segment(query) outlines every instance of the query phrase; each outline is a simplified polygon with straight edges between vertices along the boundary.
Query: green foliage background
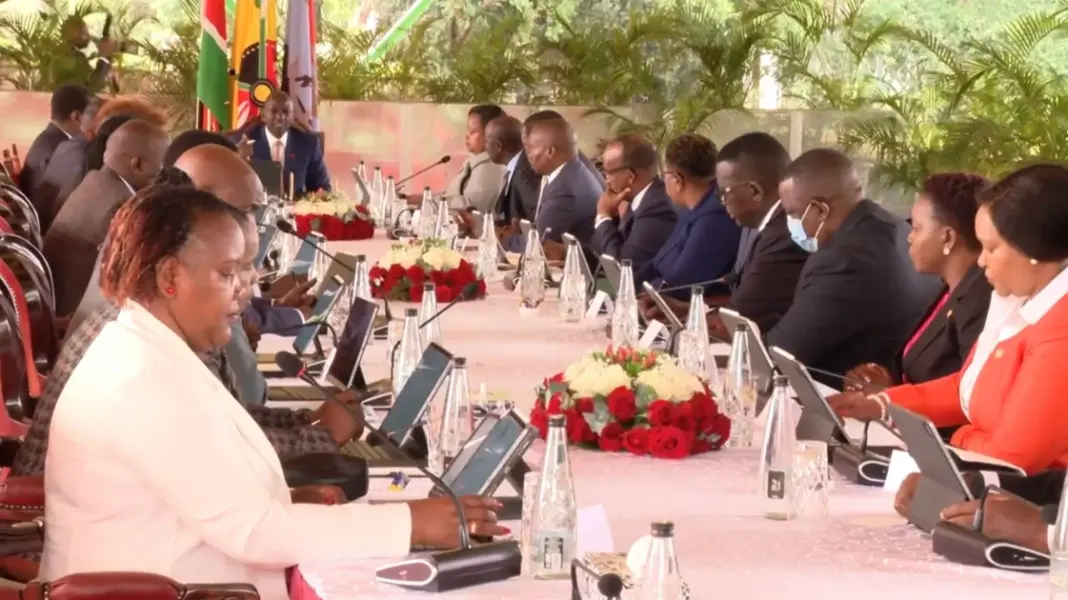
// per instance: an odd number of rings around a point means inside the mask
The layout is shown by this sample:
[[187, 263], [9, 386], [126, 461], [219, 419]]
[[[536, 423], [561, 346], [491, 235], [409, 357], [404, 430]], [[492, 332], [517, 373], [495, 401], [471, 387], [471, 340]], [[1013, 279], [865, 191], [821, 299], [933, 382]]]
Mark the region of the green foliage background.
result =
[[[322, 98], [453, 103], [492, 102], [586, 106], [617, 129], [642, 130], [659, 142], [684, 132], [708, 130], [740, 113], [753, 112], [761, 76], [773, 75], [781, 85], [784, 108], [842, 113], [830, 137], [819, 131], [820, 139], [871, 159], [871, 179], [887, 188], [910, 191], [931, 171], [972, 170], [995, 176], [1025, 161], [1039, 160], [1068, 161], [1068, 45], [1068, 0], [877, 0], [440, 0], [387, 58], [371, 65], [361, 59], [381, 31], [365, 31], [354, 24], [370, 10], [376, 11], [383, 29], [409, 5], [408, 0], [322, 0], [320, 83]], [[191, 122], [199, 35], [198, 0], [103, 0], [103, 5], [81, 4], [80, 11], [99, 14], [101, 5], [115, 13], [119, 32], [142, 43], [142, 55], [123, 59], [128, 81], [168, 105], [178, 122]], [[0, 18], [0, 58], [7, 83], [22, 89], [51, 89], [62, 9], [37, 15]]]

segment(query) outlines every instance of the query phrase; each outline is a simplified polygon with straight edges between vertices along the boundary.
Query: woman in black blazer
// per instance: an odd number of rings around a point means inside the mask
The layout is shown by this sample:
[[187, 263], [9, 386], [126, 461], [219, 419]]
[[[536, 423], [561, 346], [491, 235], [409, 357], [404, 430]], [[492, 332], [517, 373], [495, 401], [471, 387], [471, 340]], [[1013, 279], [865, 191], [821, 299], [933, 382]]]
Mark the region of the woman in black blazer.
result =
[[939, 275], [945, 284], [944, 292], [926, 312], [891, 365], [863, 364], [847, 372], [846, 391], [867, 391], [868, 386], [880, 388], [903, 383], [919, 383], [939, 378], [960, 370], [983, 328], [992, 290], [977, 261], [981, 249], [975, 233], [974, 225], [978, 195], [989, 183], [983, 176], [965, 173], [943, 173], [929, 176], [911, 210], [910, 256], [917, 271]]

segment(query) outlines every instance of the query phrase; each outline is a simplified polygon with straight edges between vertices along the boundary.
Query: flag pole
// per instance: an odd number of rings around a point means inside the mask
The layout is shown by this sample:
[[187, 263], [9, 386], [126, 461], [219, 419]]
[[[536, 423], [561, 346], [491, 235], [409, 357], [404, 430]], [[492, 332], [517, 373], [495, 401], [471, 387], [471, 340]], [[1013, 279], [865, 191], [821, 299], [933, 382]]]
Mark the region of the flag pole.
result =
[[406, 35], [408, 31], [426, 12], [434, 4], [434, 0], [415, 0], [409, 8], [365, 54], [364, 61], [369, 62], [377, 61], [400, 42]]

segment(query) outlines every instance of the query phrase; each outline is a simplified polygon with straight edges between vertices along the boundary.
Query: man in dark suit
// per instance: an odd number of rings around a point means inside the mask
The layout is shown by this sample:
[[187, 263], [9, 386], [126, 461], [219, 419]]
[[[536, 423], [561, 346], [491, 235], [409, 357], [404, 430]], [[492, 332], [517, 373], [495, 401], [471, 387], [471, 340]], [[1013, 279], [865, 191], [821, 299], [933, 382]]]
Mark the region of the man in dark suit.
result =
[[639, 270], [656, 255], [674, 230], [679, 215], [666, 191], [664, 182], [658, 176], [659, 159], [656, 149], [650, 141], [641, 135], [626, 134], [608, 142], [602, 156], [607, 185], [598, 202], [592, 248], [595, 253], [609, 255], [619, 260], [630, 260], [635, 271]]
[[[836, 150], [816, 149], [803, 154], [791, 164], [779, 189], [792, 239], [811, 255], [803, 268], [792, 305], [775, 327], [767, 333], [767, 345], [783, 348], [805, 365], [840, 374], [863, 362], [890, 364], [914, 325], [942, 288], [937, 278], [917, 274], [908, 255], [908, 226], [904, 221], [865, 197], [851, 159]], [[824, 376], [816, 377], [840, 389], [841, 382]]]
[[504, 115], [489, 122], [486, 127], [486, 151], [491, 161], [506, 168], [504, 180], [495, 210], [496, 215], [495, 220], [499, 226], [509, 225], [514, 220], [525, 219], [533, 221], [540, 185], [540, 178], [533, 172], [523, 150], [523, 127], [521, 122], [513, 116]]
[[[283, 164], [283, 190], [299, 197], [309, 192], [321, 190], [331, 191], [331, 184], [319, 136], [294, 127], [292, 102], [284, 92], [274, 92], [266, 102], [261, 113], [263, 124], [252, 128], [245, 132], [242, 141], [249, 140], [253, 142], [252, 158], [256, 160], [270, 160]], [[292, 180], [293, 190], [288, 189]]]
[[[560, 244], [563, 233], [571, 233], [586, 249], [591, 244], [597, 201], [602, 191], [599, 182], [578, 157], [571, 127], [564, 120], [545, 120], [534, 123], [524, 141], [525, 153], [534, 172], [542, 178], [541, 192], [535, 211], [534, 225], [542, 241]], [[521, 246], [523, 242], [520, 236], [513, 236], [512, 247]], [[562, 253], [553, 256], [547, 248], [545, 256], [551, 260], [563, 258]]]
[[65, 84], [56, 89], [51, 98], [50, 109], [51, 120], [45, 128], [34, 140], [27, 151], [19, 177], [19, 187], [30, 200], [40, 215], [41, 207], [35, 200], [35, 191], [56, 149], [62, 142], [75, 137], [83, 137], [83, 117], [89, 110], [91, 104], [92, 96], [85, 86], [78, 84]]
[[89, 172], [67, 200], [44, 239], [43, 252], [53, 271], [56, 301], [56, 315], [69, 316], [77, 309], [96, 265], [99, 246], [103, 243], [110, 223], [117, 209], [138, 190], [150, 184], [161, 169], [168, 141], [164, 130], [143, 121], [133, 120], [122, 125], [109, 137], [105, 151], [103, 168]]
[[97, 58], [95, 67], [91, 66], [88, 58], [84, 52], [92, 40], [87, 26], [82, 17], [76, 15], [66, 18], [61, 28], [62, 35], [69, 45], [67, 60], [60, 65], [57, 80], [62, 83], [75, 83], [83, 85], [95, 93], [104, 89], [110, 72], [110, 59], [118, 49], [117, 41], [105, 36], [96, 42]]
[[715, 171], [717, 152], [715, 145], [705, 137], [694, 134], [686, 134], [673, 140], [668, 144], [665, 154], [664, 180], [667, 192], [673, 202], [679, 209], [679, 217], [675, 229], [654, 257], [635, 273], [636, 285], [648, 281], [655, 287], [680, 288], [670, 294], [679, 298], [689, 298], [690, 290], [683, 287], [695, 284], [703, 284], [723, 277], [731, 271], [736, 259], [741, 229], [735, 224], [718, 198]]

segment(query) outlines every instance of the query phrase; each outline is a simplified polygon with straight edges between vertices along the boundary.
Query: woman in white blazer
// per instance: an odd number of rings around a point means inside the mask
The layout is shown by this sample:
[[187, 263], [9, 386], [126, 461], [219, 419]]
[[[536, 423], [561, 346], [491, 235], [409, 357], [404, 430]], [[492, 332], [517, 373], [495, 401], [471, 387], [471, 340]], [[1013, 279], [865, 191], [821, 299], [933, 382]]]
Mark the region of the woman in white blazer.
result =
[[[266, 600], [288, 598], [283, 570], [300, 562], [407, 555], [411, 544], [456, 547], [458, 520], [448, 500], [434, 499], [387, 505], [346, 504], [331, 506], [293, 503], [277, 456], [257, 424], [196, 355], [227, 343], [233, 321], [240, 319], [244, 241], [240, 224], [247, 216], [205, 192], [188, 187], [149, 187], [121, 208], [113, 220], [102, 255], [101, 288], [107, 298], [123, 307], [119, 317], [103, 329], [72, 373], [55, 409], [45, 467], [46, 537], [40, 577], [50, 580], [80, 571], [141, 571], [165, 575], [181, 581], [251, 583]], [[500, 535], [492, 499], [464, 498], [469, 530], [480, 535]]]

